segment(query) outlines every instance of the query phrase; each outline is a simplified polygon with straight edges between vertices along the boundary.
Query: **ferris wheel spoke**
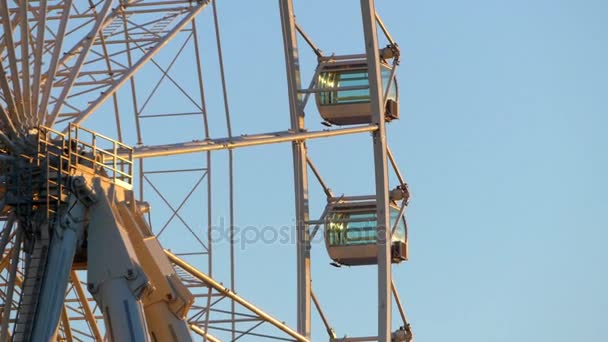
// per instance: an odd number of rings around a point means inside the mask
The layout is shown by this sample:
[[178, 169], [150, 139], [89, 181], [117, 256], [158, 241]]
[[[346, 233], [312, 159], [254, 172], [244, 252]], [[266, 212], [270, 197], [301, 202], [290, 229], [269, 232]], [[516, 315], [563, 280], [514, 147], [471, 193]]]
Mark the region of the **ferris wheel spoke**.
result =
[[[179, 33], [205, 8], [208, 3], [207, 1], [202, 1], [192, 5], [184, 12], [183, 8], [175, 10], [179, 13], [185, 13], [175, 26], [166, 31], [153, 32], [155, 36], [159, 36], [157, 43], [153, 46], [135, 63], [128, 69], [121, 73], [112, 81], [108, 89], [103, 92], [101, 96], [96, 99], [80, 114], [72, 122], [79, 123], [83, 121], [96, 111], [100, 106], [114, 94], [151, 59], [160, 52], [163, 47]], [[127, 45], [127, 54], [131, 54], [132, 50], [139, 49], [137, 42], [131, 46]], [[143, 13], [136, 10], [131, 10], [131, 14]]]
[[[11, 121], [23, 131], [32, 125], [40, 123], [52, 126], [65, 120], [62, 127], [69, 121], [82, 122], [112, 96], [116, 102], [116, 92], [155, 55], [185, 27], [210, 2], [206, 0], [195, 1], [181, 0], [166, 2], [126, 1], [112, 11], [113, 0], [101, 0], [89, 6], [79, 6], [71, 0], [50, 3], [46, 0], [41, 0], [37, 6], [31, 6], [28, 0], [17, 2], [17, 8], [9, 8], [9, 0], [0, 0], [0, 17], [14, 16], [12, 21], [3, 20], [4, 36], [8, 69], [0, 72], [7, 81], [0, 84], [4, 94], [13, 94], [13, 98], [7, 100], [8, 114], [16, 117]], [[77, 107], [76, 115], [63, 113], [68, 99]], [[17, 26], [20, 39], [15, 46], [13, 31]], [[69, 40], [71, 48], [66, 53], [62, 53], [64, 44]], [[48, 64], [47, 73], [42, 73], [42, 64]], [[21, 55], [26, 57], [17, 64]], [[83, 38], [76, 37], [83, 32]], [[22, 68], [19, 74], [18, 65]]]
[[20, 117], [24, 111], [23, 105], [21, 88], [19, 80], [19, 72], [17, 63], [17, 59], [13, 37], [13, 30], [11, 26], [11, 20], [9, 10], [8, 0], [0, 0], [0, 19], [1, 19], [5, 35], [5, 40], [4, 42], [7, 48], [7, 58], [9, 63], [10, 75], [13, 87], [13, 93], [15, 97], [15, 105]]
[[42, 123], [47, 112], [47, 108], [53, 84], [58, 67], [59, 60], [61, 53], [69, 16], [72, 6], [72, 0], [65, 0], [64, 7], [57, 32], [55, 44], [48, 70], [47, 71], [44, 78], [46, 81], [42, 90], [42, 96], [38, 110], [38, 122]]
[[13, 127], [17, 129], [18, 127], [14, 125], [19, 123], [19, 119], [17, 110], [14, 98], [13, 98], [7, 74], [3, 64], [0, 61], [0, 88], [5, 95], [5, 99], [7, 106], [8, 113], [6, 113], [9, 118], [11, 123]]
[[62, 309], [61, 316], [61, 326], [62, 326], [65, 339], [67, 342], [71, 342], [75, 340], [74, 339], [72, 333], [72, 329], [70, 325], [70, 322], [67, 309], [66, 310], [66, 305], [64, 304]]
[[67, 84], [62, 89], [52, 113], [45, 119], [45, 124], [50, 127], [54, 126], [55, 121], [58, 116], [64, 101], [67, 97], [86, 59], [91, 48], [97, 39], [105, 21], [112, 7], [113, 0], [107, 0], [102, 10], [97, 16], [96, 22], [90, 33], [81, 42], [77, 59], [74, 66], [71, 68]]
[[47, 14], [47, 0], [40, 0], [38, 18], [37, 28], [34, 53], [34, 70], [33, 81], [31, 91], [32, 96], [31, 100], [32, 112], [31, 114], [36, 124], [40, 122], [38, 115], [38, 103], [40, 92], [40, 88], [42, 68], [42, 59], [44, 52], [44, 48], [45, 44], [44, 40], [45, 36], [47, 21], [46, 22]]
[[1, 127], [7, 129], [8, 129], [11, 136], [15, 136], [17, 135], [17, 131], [12, 119], [11, 119], [9, 115], [0, 104], [0, 118], [4, 123], [4, 127]]
[[0, 328], [0, 340], [4, 341], [8, 340], [9, 332], [9, 324], [14, 292], [16, 283], [17, 271], [19, 260], [20, 249], [23, 236], [23, 230], [17, 227], [17, 231], [12, 249], [10, 253], [11, 257], [9, 267], [9, 275], [7, 288], [5, 296], [3, 312], [2, 313], [2, 320]]
[[[14, 30], [17, 26], [19, 22], [20, 18], [20, 13], [17, 13], [13, 18], [11, 21], [11, 28]], [[0, 37], [1, 38], [0, 43], [0, 54], [2, 54], [6, 45], [5, 42], [5, 34], [2, 34]]]
[[19, 119], [16, 105], [15, 104], [15, 99], [13, 98], [11, 89], [4, 65], [0, 61], [0, 89], [5, 95], [3, 98], [6, 105], [6, 111], [0, 104], [0, 114], [6, 125], [9, 131], [9, 135], [14, 137], [18, 135], [19, 127], [15, 125], [19, 123]]
[[29, 39], [30, 37], [30, 32], [28, 20], [28, 8], [29, 0], [21, 0], [20, 5], [21, 20], [20, 21], [20, 35], [21, 43], [20, 41], [21, 53], [21, 63], [23, 98], [24, 111], [23, 112], [24, 116], [27, 120], [29, 126], [33, 125], [33, 122], [31, 114], [31, 103], [30, 80], [30, 55], [29, 51], [30, 43]]

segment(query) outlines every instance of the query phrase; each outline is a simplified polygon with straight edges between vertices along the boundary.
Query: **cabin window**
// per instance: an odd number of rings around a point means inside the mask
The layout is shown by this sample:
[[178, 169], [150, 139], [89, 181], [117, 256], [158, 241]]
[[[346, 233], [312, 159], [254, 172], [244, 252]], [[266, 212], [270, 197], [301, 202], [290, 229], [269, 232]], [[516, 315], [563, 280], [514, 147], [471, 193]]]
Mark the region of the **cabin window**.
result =
[[[377, 228], [377, 218], [375, 208], [371, 208], [367, 211], [357, 210], [350, 211], [347, 209], [341, 209], [329, 214], [326, 224], [329, 246], [376, 244]], [[405, 242], [406, 238], [405, 223], [401, 219], [392, 237], [391, 241], [401, 241]], [[388, 229], [392, 229], [393, 225], [399, 214], [399, 210], [396, 207], [390, 206], [390, 218], [391, 224]]]
[[[330, 70], [320, 73], [318, 81], [318, 87], [322, 89], [329, 88], [364, 87], [368, 87], [363, 89], [331, 90], [319, 92], [320, 105], [351, 104], [366, 103], [370, 102], [369, 80], [367, 69], [360, 69], [358, 70]], [[382, 87], [386, 90], [390, 79], [391, 69], [383, 65], [381, 69]], [[394, 82], [389, 92], [388, 98], [396, 101], [397, 95], [397, 88]]]

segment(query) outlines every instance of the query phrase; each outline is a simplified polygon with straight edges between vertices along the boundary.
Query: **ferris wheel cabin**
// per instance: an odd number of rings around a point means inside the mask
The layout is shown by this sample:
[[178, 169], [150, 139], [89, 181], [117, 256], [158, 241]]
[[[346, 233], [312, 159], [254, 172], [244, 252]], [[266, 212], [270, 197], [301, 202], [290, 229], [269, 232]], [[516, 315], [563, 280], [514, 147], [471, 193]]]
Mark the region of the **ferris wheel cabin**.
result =
[[[370, 196], [344, 198], [331, 198], [326, 209], [327, 214], [325, 220], [325, 241], [330, 258], [339, 264], [353, 266], [377, 264], [377, 227], [376, 200]], [[387, 229], [392, 229], [391, 248], [391, 263], [398, 263], [407, 260], [407, 229], [405, 218], [400, 213], [400, 208], [393, 202], [389, 207], [390, 225]]]
[[[328, 123], [338, 125], [345, 125], [364, 124], [372, 122], [372, 114], [367, 61], [364, 57], [353, 58], [349, 57], [337, 57], [333, 56], [321, 58], [318, 67], [318, 73], [316, 95], [316, 103], [321, 116]], [[383, 61], [381, 65], [381, 74], [383, 94], [387, 94], [384, 109], [384, 115], [387, 122], [399, 118], [397, 81], [393, 74], [393, 67]]]

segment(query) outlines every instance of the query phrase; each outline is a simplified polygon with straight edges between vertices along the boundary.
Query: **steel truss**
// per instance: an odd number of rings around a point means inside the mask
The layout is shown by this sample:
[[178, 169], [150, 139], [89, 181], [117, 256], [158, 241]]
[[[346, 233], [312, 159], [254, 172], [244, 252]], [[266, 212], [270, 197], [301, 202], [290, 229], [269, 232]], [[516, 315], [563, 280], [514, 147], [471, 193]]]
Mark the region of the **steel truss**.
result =
[[[325, 213], [321, 214], [321, 220], [311, 222], [309, 218], [308, 172], [309, 166], [329, 197], [334, 197], [314, 166], [306, 148], [305, 140], [297, 140], [292, 143], [293, 151], [297, 240], [297, 265], [298, 331], [307, 337], [311, 337], [311, 302], [313, 302], [326, 326], [330, 340], [351, 341], [389, 341], [403, 338], [399, 334], [408, 339], [412, 338], [411, 330], [392, 278], [390, 238], [388, 164], [389, 160], [403, 187], [407, 186], [387, 145], [385, 125], [384, 110], [389, 89], [383, 90], [380, 71], [380, 51], [378, 43], [377, 25], [379, 25], [392, 47], [396, 45], [375, 9], [374, 0], [361, 0], [361, 11], [366, 51], [364, 55], [367, 61], [372, 114], [371, 122], [375, 177], [375, 195], [377, 210], [377, 234], [378, 309], [378, 336], [354, 337], [338, 339], [323, 313], [311, 287], [310, 240], [317, 231]], [[303, 88], [299, 68], [298, 33], [310, 47], [320, 60], [334, 58], [323, 54], [303, 28], [296, 23], [292, 0], [280, 2], [291, 118], [291, 128], [295, 136], [306, 130], [304, 110], [310, 94], [319, 91], [315, 86], [319, 68], [313, 76], [311, 83], [307, 89]], [[394, 295], [402, 319], [404, 335], [393, 331], [391, 302]], [[391, 83], [398, 65], [397, 58], [391, 76]], [[404, 216], [406, 202], [399, 215]]]
[[[307, 131], [302, 113], [315, 84], [302, 88], [297, 64], [297, 38], [299, 34], [319, 56], [320, 51], [295, 20], [291, 0], [279, 2], [285, 44], [291, 124], [290, 131], [250, 135], [232, 136], [216, 3], [210, 0], [88, 0], [0, 0], [0, 151], [0, 176], [5, 175], [9, 159], [25, 151], [33, 129], [42, 125], [53, 128], [57, 137], [80, 124], [100, 126], [115, 144], [114, 154], [123, 157], [127, 150], [120, 143], [134, 144], [135, 185], [139, 199], [154, 204], [149, 220], [182, 280], [195, 295], [195, 302], [189, 314], [189, 322], [193, 333], [208, 341], [249, 339], [309, 340], [311, 332], [310, 313], [316, 307], [331, 339], [337, 338], [310, 284], [309, 240], [318, 232], [320, 221], [310, 221], [308, 210], [308, 170], [313, 173], [327, 193], [331, 193], [307, 153], [305, 140], [347, 134], [370, 133], [374, 136], [378, 203], [387, 202], [387, 159], [391, 163], [401, 183], [405, 183], [386, 144], [383, 119], [379, 108], [382, 96], [377, 77], [370, 82], [376, 115], [372, 125], [312, 132]], [[214, 196], [211, 151], [228, 150], [230, 179], [230, 227], [232, 232], [234, 215], [233, 205], [232, 150], [237, 148], [291, 141], [293, 147], [297, 232], [298, 288], [297, 329], [292, 329], [235, 294], [234, 242], [231, 238], [231, 256], [225, 261], [214, 259], [211, 235]], [[28, 240], [15, 213], [6, 210], [0, 213], [5, 226], [0, 234], [0, 340], [6, 340], [12, 334], [25, 286]], [[100, 309], [87, 290], [86, 272], [77, 266], [72, 270], [57, 333], [57, 340], [74, 341], [103, 340], [106, 329]], [[212, 138], [211, 132], [220, 128], [210, 124], [204, 88], [202, 54], [210, 53], [201, 48], [200, 13], [209, 13], [215, 26], [216, 50], [221, 72], [226, 138]], [[387, 246], [380, 244], [378, 275], [380, 311], [378, 336], [368, 340], [390, 341], [391, 292], [396, 301], [404, 326], [408, 324], [386, 261]], [[392, 38], [375, 12], [373, 1], [361, 0], [370, 75], [378, 76], [376, 22], [392, 43]], [[212, 278], [219, 262], [231, 268], [230, 287], [225, 287]], [[182, 134], [178, 140], [159, 135], [168, 123]], [[174, 65], [188, 64], [195, 77], [176, 74]], [[168, 192], [167, 178], [180, 176], [179, 191]], [[158, 98], [180, 98], [178, 105], [168, 106]], [[378, 217], [388, 223], [385, 204], [378, 212]], [[171, 238], [184, 233], [189, 239]]]

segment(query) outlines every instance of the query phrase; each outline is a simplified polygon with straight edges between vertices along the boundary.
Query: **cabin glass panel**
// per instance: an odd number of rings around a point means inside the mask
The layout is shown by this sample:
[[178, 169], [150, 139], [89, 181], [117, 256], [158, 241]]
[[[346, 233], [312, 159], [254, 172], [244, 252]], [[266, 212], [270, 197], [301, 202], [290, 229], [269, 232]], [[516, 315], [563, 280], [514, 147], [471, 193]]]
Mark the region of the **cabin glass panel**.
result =
[[[382, 87], [384, 91], [385, 92], [388, 86], [392, 72], [392, 70], [387, 67], [383, 65], [381, 69]], [[396, 81], [394, 81], [389, 90], [388, 97], [389, 100], [397, 101], [397, 86]]]
[[[405, 219], [404, 221], [403, 216], [398, 222], [394, 232], [392, 236], [392, 242], [398, 242], [396, 241], [405, 242], [407, 239], [407, 233], [405, 223]], [[396, 221], [399, 217], [399, 209], [392, 207], [390, 209], [390, 213], [391, 229], [392, 229]]]
[[[334, 105], [349, 104], [370, 103], [369, 79], [367, 69], [356, 69], [354, 70], [328, 70], [320, 73], [318, 81], [318, 87], [322, 89], [327, 88], [366, 87], [365, 89], [359, 89], [339, 90], [323, 91], [319, 93], [320, 105]], [[390, 79], [391, 71], [389, 67], [382, 65], [381, 68], [382, 88], [386, 91]], [[397, 101], [397, 87], [395, 81], [391, 87], [388, 98]]]
[[[361, 245], [376, 244], [377, 239], [377, 215], [376, 217], [375, 207], [365, 211], [359, 210], [355, 211], [335, 209], [328, 217], [326, 223], [329, 246], [340, 246]], [[392, 237], [392, 242], [399, 241], [406, 242], [406, 233], [405, 224], [401, 218]], [[395, 207], [390, 206], [390, 212], [391, 230], [399, 215], [399, 210]]]

